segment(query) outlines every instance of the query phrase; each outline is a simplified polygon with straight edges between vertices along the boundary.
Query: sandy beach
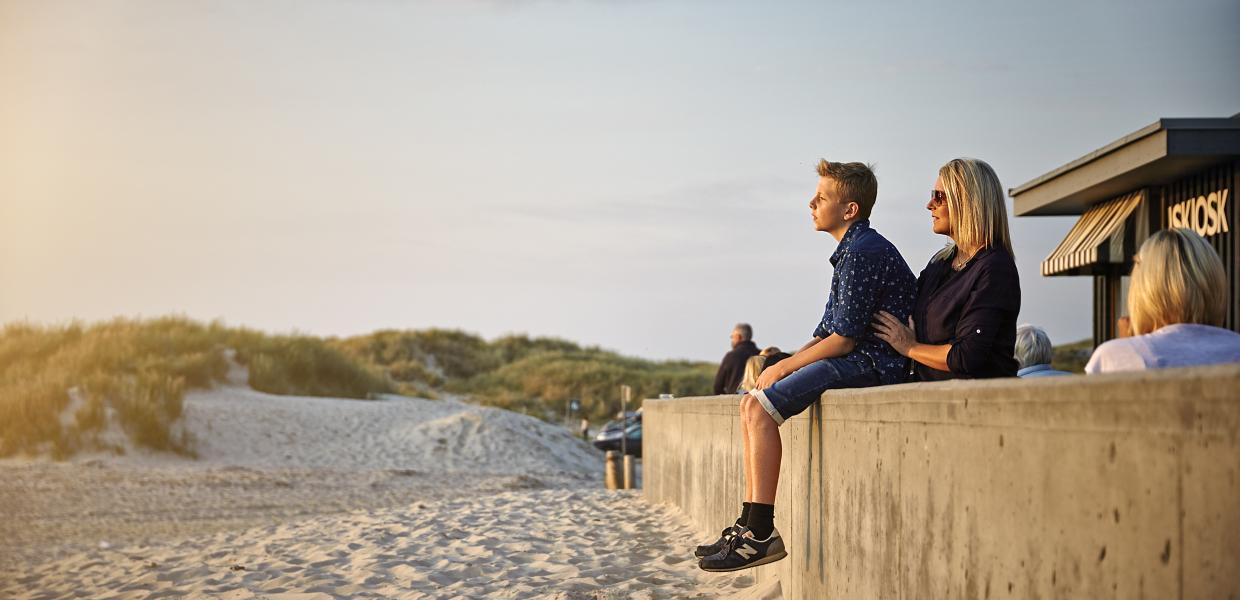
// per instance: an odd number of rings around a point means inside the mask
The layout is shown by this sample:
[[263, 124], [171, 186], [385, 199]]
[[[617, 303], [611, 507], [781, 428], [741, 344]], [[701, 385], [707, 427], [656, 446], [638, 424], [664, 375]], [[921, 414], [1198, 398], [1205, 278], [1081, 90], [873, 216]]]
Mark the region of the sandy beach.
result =
[[59, 464], [45, 459], [0, 460], [0, 598], [176, 598], [187, 597], [260, 598], [777, 598], [778, 588], [755, 586], [751, 576], [700, 572], [690, 551], [703, 535], [677, 512], [644, 502], [639, 492], [602, 490], [602, 455], [564, 429], [523, 415], [449, 399], [429, 400], [392, 396], [371, 401], [275, 396], [236, 385], [186, 395], [184, 423], [197, 439], [198, 459], [132, 450], [123, 455], [85, 455]]

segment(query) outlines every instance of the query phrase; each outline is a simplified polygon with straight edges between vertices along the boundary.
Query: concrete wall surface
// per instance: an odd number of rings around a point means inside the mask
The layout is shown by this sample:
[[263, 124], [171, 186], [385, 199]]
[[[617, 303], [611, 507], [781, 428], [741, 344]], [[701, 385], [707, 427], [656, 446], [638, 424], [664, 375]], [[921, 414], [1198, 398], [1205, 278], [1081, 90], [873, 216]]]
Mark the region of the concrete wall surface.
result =
[[[840, 599], [999, 598], [1240, 599], [1240, 365], [1125, 374], [911, 384], [825, 393], [821, 402], [782, 425], [783, 455], [775, 518], [790, 557], [752, 571], [760, 584], [778, 579], [785, 598]], [[650, 501], [674, 504], [700, 527], [702, 541], [712, 540], [738, 516], [744, 488], [737, 395], [644, 401], [644, 493]]]

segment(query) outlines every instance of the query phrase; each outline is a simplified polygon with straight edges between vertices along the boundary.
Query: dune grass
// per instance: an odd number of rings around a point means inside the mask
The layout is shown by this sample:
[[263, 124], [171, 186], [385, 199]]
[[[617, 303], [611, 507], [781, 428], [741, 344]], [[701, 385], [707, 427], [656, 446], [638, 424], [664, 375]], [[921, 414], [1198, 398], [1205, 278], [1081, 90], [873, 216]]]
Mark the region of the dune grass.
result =
[[1052, 368], [1075, 373], [1084, 373], [1084, 368], [1094, 349], [1092, 337], [1080, 341], [1059, 345], [1053, 347], [1052, 362]]
[[435, 329], [415, 331], [381, 331], [336, 342], [344, 350], [382, 369], [402, 387], [422, 394], [438, 390], [467, 395], [480, 403], [515, 410], [552, 421], [562, 417], [566, 403], [573, 398], [580, 400], [579, 414], [597, 422], [619, 411], [619, 387], [623, 384], [634, 387], [634, 401], [664, 393], [699, 395], [710, 393], [716, 364], [675, 361], [652, 361], [628, 357], [595, 347], [583, 347], [563, 339], [510, 335], [488, 342], [481, 337], [459, 331]]
[[552, 421], [560, 416], [568, 399], [580, 399], [581, 414], [597, 421], [619, 411], [619, 385], [633, 385], [636, 399], [663, 393], [688, 395], [708, 393], [715, 365], [703, 363], [646, 361], [558, 339], [511, 335], [491, 341], [455, 330], [385, 331], [343, 339], [326, 339], [302, 335], [273, 335], [214, 322], [206, 324], [175, 316], [148, 320], [119, 319], [91, 325], [41, 326], [17, 323], [0, 328], [0, 456], [47, 453], [59, 459], [84, 450], [123, 451], [128, 442], [141, 447], [193, 455], [193, 439], [181, 421], [185, 391], [209, 388], [226, 380], [232, 359], [248, 368], [250, 387], [273, 394], [361, 398], [397, 392], [433, 397], [441, 391], [466, 394], [481, 403], [517, 410]]
[[[397, 390], [381, 373], [320, 339], [307, 336], [275, 336], [241, 328], [229, 328], [219, 323], [203, 324], [172, 316], [153, 320], [118, 319], [89, 326], [78, 323], [49, 327], [17, 323], [0, 329], [0, 456], [47, 451], [59, 458], [84, 450], [123, 450], [117, 443], [103, 441], [112, 419], [130, 440], [140, 446], [192, 455], [192, 437], [175, 426], [182, 413], [185, 390], [208, 388], [224, 380], [229, 368], [227, 349], [236, 351], [236, 360], [249, 367], [249, 384], [256, 389], [273, 393], [364, 398], [371, 394]], [[75, 393], [80, 400], [71, 407], [70, 403]]]
[[677, 361], [658, 362], [622, 356], [602, 350], [584, 350], [537, 352], [510, 363], [494, 371], [461, 383], [459, 388], [485, 403], [554, 419], [563, 414], [567, 401], [578, 398], [580, 405], [578, 416], [584, 416], [595, 422], [605, 420], [620, 410], [619, 389], [622, 384], [633, 387], [631, 410], [643, 399], [669, 393], [679, 396], [709, 395], [716, 368], [714, 364]]

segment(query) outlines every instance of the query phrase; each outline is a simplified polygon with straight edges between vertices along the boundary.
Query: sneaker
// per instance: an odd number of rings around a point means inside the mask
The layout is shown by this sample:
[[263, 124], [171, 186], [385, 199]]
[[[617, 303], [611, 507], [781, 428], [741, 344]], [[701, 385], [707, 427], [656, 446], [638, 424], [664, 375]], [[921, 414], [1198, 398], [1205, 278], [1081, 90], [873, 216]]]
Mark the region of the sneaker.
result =
[[697, 558], [704, 558], [719, 553], [734, 536], [736, 531], [742, 527], [740, 524], [734, 524], [723, 530], [719, 539], [713, 543], [706, 545], [701, 545], [697, 546], [694, 553]]
[[766, 540], [758, 540], [748, 528], [740, 527], [720, 552], [701, 559], [699, 565], [702, 570], [713, 572], [721, 572], [734, 571], [771, 563], [779, 560], [787, 556], [782, 538], [775, 529]]

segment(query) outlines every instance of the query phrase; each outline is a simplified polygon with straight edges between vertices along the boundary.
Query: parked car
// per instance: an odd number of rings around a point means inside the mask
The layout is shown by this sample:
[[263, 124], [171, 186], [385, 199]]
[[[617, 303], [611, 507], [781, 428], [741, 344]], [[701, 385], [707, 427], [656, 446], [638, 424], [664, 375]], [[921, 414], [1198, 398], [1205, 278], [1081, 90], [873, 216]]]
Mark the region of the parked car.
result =
[[634, 422], [641, 422], [642, 414], [640, 408], [636, 411], [631, 411], [627, 413], [627, 421], [621, 419], [619, 415], [613, 420], [609, 421], [602, 426], [596, 439], [603, 439], [603, 433], [609, 434], [611, 438], [619, 435], [619, 430], [627, 425], [631, 426]]
[[[604, 451], [613, 450], [619, 451], [621, 447], [621, 433], [623, 425], [622, 421], [617, 420], [607, 423], [593, 441], [593, 445], [597, 448]], [[630, 419], [628, 427], [625, 431], [625, 449], [627, 454], [639, 457], [641, 456], [641, 438], [642, 426], [639, 414], [635, 420]]]

